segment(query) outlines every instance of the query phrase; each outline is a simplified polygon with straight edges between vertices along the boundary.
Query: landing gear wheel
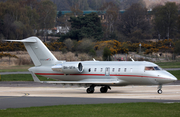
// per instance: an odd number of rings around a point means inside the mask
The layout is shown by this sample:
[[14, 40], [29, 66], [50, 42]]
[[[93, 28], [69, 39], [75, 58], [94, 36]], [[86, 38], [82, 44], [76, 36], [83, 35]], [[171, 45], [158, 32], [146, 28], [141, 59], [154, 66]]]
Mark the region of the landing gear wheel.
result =
[[86, 92], [89, 93], [94, 93], [94, 89], [92, 88], [87, 88]]
[[89, 93], [94, 93], [94, 89], [95, 85], [92, 85], [88, 88], [87, 88], [86, 92]]
[[162, 94], [162, 90], [160, 89], [156, 92], [158, 92], [158, 94]]
[[101, 87], [100, 90], [101, 93], [106, 93], [108, 89], [108, 87], [104, 86], [106, 87]]

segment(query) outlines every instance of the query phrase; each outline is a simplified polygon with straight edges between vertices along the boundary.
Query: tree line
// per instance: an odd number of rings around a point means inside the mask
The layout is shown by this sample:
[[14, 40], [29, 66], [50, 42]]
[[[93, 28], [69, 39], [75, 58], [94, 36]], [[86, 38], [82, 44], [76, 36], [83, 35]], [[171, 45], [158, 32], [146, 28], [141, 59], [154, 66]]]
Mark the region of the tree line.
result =
[[[140, 2], [133, 3], [121, 14], [119, 5], [112, 2], [104, 2], [98, 10], [97, 9], [98, 13], [93, 13], [87, 14], [83, 16], [82, 11], [79, 5], [72, 3], [71, 10], [71, 14], [62, 15], [60, 11], [57, 15], [57, 7], [52, 1], [48, 0], [8, 0], [5, 2], [0, 2], [0, 34], [1, 38], [14, 39], [20, 39], [28, 37], [35, 34], [36, 31], [36, 35], [47, 36], [47, 30], [52, 28], [56, 25], [70, 27], [69, 33], [58, 35], [61, 37], [57, 40], [60, 42], [69, 43], [68, 40], [72, 40], [77, 42], [85, 40], [91, 40], [90, 42], [104, 41], [109, 40], [116, 40], [120, 42], [126, 42], [128, 41], [136, 43], [140, 42], [144, 42], [144, 40], [153, 38], [158, 39], [174, 39], [178, 40], [180, 37], [180, 17], [178, 11], [180, 11], [180, 5], [178, 5], [173, 2], [168, 2], [163, 5], [157, 5], [150, 11], [145, 7], [144, 3], [140, 0]], [[103, 14], [104, 18], [97, 16]], [[87, 42], [85, 46], [89, 46]]]
[[[43, 33], [47, 33], [47, 29], [54, 27], [55, 23], [54, 20], [56, 16], [56, 11], [57, 9], [55, 4], [53, 4], [53, 2], [49, 0], [41, 0], [43, 1], [35, 0], [8, 0], [5, 2], [0, 2], [0, 36], [1, 38], [12, 39], [20, 39], [28, 37], [35, 34], [34, 33], [35, 31], [44, 30]], [[40, 34], [43, 35], [45, 34]]]
[[71, 10], [71, 7], [77, 5], [78, 5], [81, 10], [97, 10], [102, 7], [103, 4], [107, 2], [114, 2], [112, 3], [117, 4], [120, 9], [126, 9], [132, 5], [133, 3], [142, 2], [144, 4], [146, 3], [142, 0], [51, 0], [53, 3], [57, 5], [57, 9], [58, 11], [67, 10]]
[[[91, 39], [85, 39], [77, 41], [71, 40], [72, 39], [68, 39], [63, 42], [57, 42], [57, 41], [49, 43], [43, 43], [52, 51], [61, 51], [65, 52], [70, 51], [80, 53], [88, 53], [89, 55], [96, 56], [98, 52], [96, 54], [96, 51], [101, 51], [106, 47], [110, 50], [111, 54], [112, 55], [120, 53], [136, 52], [139, 53], [139, 42], [137, 43], [133, 43], [129, 41], [123, 42], [122, 42], [115, 40], [98, 41], [96, 42], [91, 41]], [[143, 42], [141, 44], [141, 48], [145, 55], [146, 54], [151, 54], [154, 52], [170, 52], [172, 53], [176, 51], [180, 47], [178, 46], [174, 46], [178, 43], [175, 42], [174, 43], [172, 39], [166, 39], [161, 41], [155, 42], [147, 42], [149, 43]], [[19, 42], [0, 42], [0, 51], [24, 51], [25, 49], [24, 44]], [[101, 52], [100, 54], [102, 54]]]
[[[59, 40], [59, 41], [63, 41], [68, 38], [70, 38], [74, 40], [80, 40], [84, 38], [91, 38], [97, 41], [98, 40], [108, 40], [115, 39], [121, 41], [129, 41], [136, 42], [143, 41], [146, 39], [179, 39], [180, 37], [179, 32], [180, 34], [180, 6], [173, 2], [168, 2], [164, 5], [159, 5], [155, 6], [152, 10], [148, 11], [148, 9], [141, 3], [135, 3], [133, 4], [127, 9], [122, 13], [119, 12], [119, 7], [115, 4], [112, 2], [106, 2], [108, 3], [104, 3], [97, 13], [86, 14], [85, 16], [82, 15], [79, 8], [77, 6], [75, 10], [72, 10], [72, 14], [76, 14], [74, 15], [78, 17], [70, 16], [69, 17], [70, 20], [65, 20], [69, 22], [71, 27], [68, 33], [64, 35], [63, 34]], [[102, 16], [102, 13], [104, 18], [99, 18], [98, 14]], [[60, 22], [63, 20], [57, 20]], [[68, 15], [67, 15], [64, 17], [68, 17]]]

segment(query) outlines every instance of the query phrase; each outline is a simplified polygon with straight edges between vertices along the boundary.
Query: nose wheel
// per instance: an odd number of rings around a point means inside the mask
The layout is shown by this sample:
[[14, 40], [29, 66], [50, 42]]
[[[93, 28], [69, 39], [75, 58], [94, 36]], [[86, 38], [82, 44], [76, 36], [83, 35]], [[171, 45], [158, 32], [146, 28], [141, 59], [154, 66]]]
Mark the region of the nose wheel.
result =
[[158, 92], [158, 94], [162, 94], [162, 90], [160, 89], [156, 92]]
[[162, 90], [160, 89], [162, 89], [162, 85], [159, 85], [158, 88], [157, 94], [158, 92], [158, 94], [162, 94]]

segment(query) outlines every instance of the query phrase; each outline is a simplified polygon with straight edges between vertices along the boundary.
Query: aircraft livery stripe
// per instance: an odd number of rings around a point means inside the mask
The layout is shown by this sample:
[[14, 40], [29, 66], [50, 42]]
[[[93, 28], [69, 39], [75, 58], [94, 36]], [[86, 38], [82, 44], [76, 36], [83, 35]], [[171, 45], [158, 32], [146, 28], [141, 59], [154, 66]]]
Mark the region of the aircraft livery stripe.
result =
[[[110, 74], [110, 76], [119, 76], [124, 77], [122, 76], [127, 77], [138, 77], [151, 78], [165, 79], [171, 79], [169, 78], [158, 77], [148, 76], [134, 75], [120, 75], [114, 74]], [[105, 74], [68, 74], [71, 75], [75, 75], [88, 76], [105, 76]], [[34, 73], [37, 75], [63, 75], [65, 74], [59, 73]]]
[[[37, 75], [63, 75], [65, 74], [59, 73], [34, 73]], [[87, 75], [92, 76], [105, 76], [105, 74], [68, 74], [71, 75], [84, 75], [89, 76]]]
[[[159, 78], [159, 79], [168, 79], [168, 78], [163, 78], [163, 77], [153, 77], [153, 76], [141, 76], [141, 75], [116, 75], [116, 74], [110, 74], [110, 76], [125, 76], [125, 77], [146, 77], [146, 78]], [[170, 79], [170, 78], [169, 79]]]

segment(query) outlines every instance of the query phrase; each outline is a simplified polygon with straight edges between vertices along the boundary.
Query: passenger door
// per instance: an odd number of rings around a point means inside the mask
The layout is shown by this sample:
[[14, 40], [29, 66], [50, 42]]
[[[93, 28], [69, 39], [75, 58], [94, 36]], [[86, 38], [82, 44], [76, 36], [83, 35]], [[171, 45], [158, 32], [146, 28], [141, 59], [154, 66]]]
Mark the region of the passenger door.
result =
[[105, 76], [109, 76], [110, 74], [110, 69], [111, 68], [107, 67], [105, 69]]

